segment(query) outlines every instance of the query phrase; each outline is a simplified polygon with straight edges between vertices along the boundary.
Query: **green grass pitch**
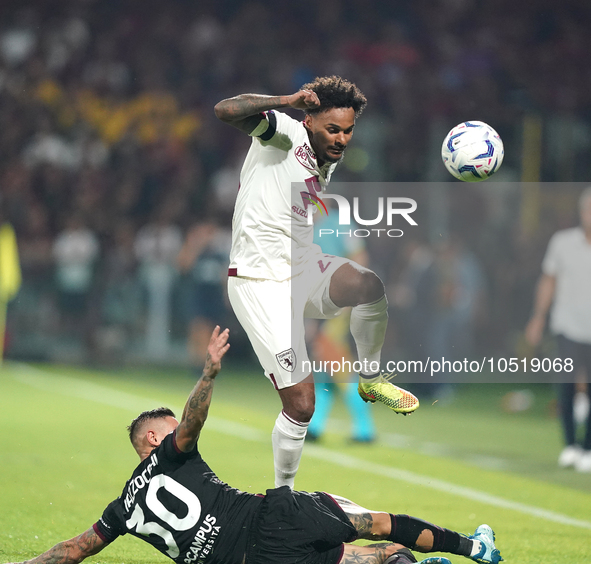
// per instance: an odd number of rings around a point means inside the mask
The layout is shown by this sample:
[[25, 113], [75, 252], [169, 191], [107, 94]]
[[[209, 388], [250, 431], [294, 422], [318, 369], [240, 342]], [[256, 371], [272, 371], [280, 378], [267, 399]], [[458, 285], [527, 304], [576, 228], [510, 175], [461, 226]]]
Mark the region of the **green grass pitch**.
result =
[[[339, 401], [335, 407], [331, 428], [320, 444], [306, 445], [296, 485], [299, 489], [328, 491], [345, 496], [370, 509], [410, 514], [468, 534], [485, 521], [495, 529], [498, 546], [508, 564], [588, 564], [591, 560], [591, 476], [556, 469], [556, 458], [561, 447], [559, 422], [547, 412], [553, 391], [546, 387], [534, 388], [535, 402], [533, 409], [521, 414], [505, 414], [499, 405], [507, 386], [475, 385], [459, 388], [453, 404], [424, 402], [412, 417], [397, 416], [381, 405], [372, 407], [380, 434], [378, 443], [369, 446], [348, 444], [347, 415]], [[3, 431], [0, 452], [0, 563], [23, 561], [91, 527], [111, 500], [117, 497], [138, 460], [127, 439], [125, 427], [139, 411], [167, 404], [179, 413], [195, 380], [185, 371], [146, 370], [106, 371], [57, 366], [32, 366], [6, 363], [0, 369], [0, 427]], [[200, 440], [200, 451], [220, 478], [245, 491], [262, 492], [273, 485], [270, 433], [280, 406], [278, 396], [260, 373], [227, 365], [218, 379], [209, 418]], [[138, 564], [170, 561], [145, 543], [125, 536], [88, 561], [112, 564]], [[452, 556], [452, 563], [469, 562], [461, 557]]]

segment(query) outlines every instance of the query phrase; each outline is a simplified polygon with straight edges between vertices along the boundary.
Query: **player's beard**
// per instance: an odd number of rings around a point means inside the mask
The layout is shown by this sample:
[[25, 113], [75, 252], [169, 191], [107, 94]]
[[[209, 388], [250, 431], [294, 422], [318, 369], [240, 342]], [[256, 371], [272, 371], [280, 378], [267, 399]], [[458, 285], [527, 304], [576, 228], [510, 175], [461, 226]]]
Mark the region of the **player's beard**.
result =
[[343, 160], [345, 151], [345, 147], [341, 152], [339, 157], [335, 159], [335, 156], [331, 155], [326, 151], [325, 151], [323, 160], [325, 161], [323, 162], [329, 162], [332, 164], [339, 163]]
[[[346, 149], [346, 145], [343, 149], [339, 157], [337, 157], [328, 154], [328, 149], [335, 146], [328, 145], [322, 152], [321, 147], [322, 143], [317, 143], [317, 138], [307, 126], [305, 126], [308, 134], [310, 144], [319, 162], [320, 166], [320, 162], [333, 164], [340, 163], [344, 156], [344, 153]], [[322, 140], [321, 136], [318, 139]]]

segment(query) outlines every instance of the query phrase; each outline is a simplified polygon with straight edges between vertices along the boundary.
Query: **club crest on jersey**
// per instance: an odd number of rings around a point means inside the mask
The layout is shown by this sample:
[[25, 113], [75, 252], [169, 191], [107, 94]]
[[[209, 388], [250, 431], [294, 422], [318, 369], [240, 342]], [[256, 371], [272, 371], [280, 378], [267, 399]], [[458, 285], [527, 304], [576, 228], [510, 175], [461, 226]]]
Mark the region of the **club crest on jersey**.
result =
[[296, 364], [296, 356], [294, 350], [291, 348], [281, 352], [275, 355], [281, 367], [290, 372], [294, 371]]
[[300, 163], [306, 168], [310, 170], [316, 170], [316, 158], [314, 153], [308, 145], [305, 142], [303, 145], [296, 148], [294, 152], [295, 156]]

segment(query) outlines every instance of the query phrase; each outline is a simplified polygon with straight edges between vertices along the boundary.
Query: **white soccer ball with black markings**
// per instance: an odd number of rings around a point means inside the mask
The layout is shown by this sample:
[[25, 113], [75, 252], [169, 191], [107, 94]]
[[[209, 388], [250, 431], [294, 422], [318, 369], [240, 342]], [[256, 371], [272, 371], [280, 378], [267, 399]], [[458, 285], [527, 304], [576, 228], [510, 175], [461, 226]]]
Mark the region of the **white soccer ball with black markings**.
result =
[[478, 182], [488, 178], [497, 171], [503, 162], [504, 152], [503, 142], [497, 132], [487, 124], [479, 121], [470, 121], [459, 124], [448, 133], [442, 145], [442, 159], [449, 172], [457, 179], [468, 182]]

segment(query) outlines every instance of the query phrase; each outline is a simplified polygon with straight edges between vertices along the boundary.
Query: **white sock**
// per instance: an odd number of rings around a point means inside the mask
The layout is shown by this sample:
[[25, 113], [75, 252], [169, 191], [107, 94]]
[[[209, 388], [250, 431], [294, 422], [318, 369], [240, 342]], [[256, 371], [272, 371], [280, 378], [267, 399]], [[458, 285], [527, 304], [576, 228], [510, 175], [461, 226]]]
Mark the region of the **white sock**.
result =
[[289, 417], [282, 411], [277, 418], [272, 434], [272, 441], [274, 458], [275, 476], [275, 487], [286, 485], [293, 489], [295, 478], [299, 465], [304, 444], [304, 440], [307, 432], [308, 423], [297, 422]]
[[388, 304], [385, 294], [381, 299], [373, 303], [367, 304], [361, 304], [352, 308], [350, 324], [350, 330], [356, 344], [359, 360], [362, 364], [362, 369], [359, 374], [371, 375], [380, 372], [380, 368], [381, 350], [384, 343], [388, 320]]
[[471, 552], [470, 557], [474, 556], [480, 553], [482, 549], [482, 545], [481, 541], [473, 539], [473, 543]]

